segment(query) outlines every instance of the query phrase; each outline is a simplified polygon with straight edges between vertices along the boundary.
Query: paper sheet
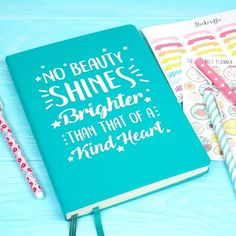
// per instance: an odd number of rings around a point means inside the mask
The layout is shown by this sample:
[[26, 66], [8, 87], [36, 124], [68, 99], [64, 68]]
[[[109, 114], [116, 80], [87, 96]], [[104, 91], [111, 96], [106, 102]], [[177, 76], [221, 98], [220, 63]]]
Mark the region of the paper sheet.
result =
[[[182, 60], [183, 86], [183, 108], [186, 115], [192, 126], [206, 150], [211, 160], [222, 160], [222, 153], [215, 134], [212, 128], [212, 125], [208, 117], [205, 105], [202, 98], [203, 91], [209, 84], [206, 80], [197, 70], [193, 65], [194, 58], [187, 57], [183, 57]], [[216, 87], [214, 91], [221, 114], [223, 122], [224, 129], [226, 133], [233, 152], [236, 154], [236, 105], [233, 105]], [[231, 88], [236, 89], [236, 59], [224, 58], [216, 58], [212, 57], [209, 59], [205, 58], [207, 63], [219, 74], [220, 74], [225, 81]]]
[[147, 39], [173, 91], [179, 102], [182, 102], [182, 95], [181, 56], [187, 54], [197, 56], [208, 56], [212, 55], [220, 57], [227, 56], [236, 56], [236, 10], [225, 12], [217, 14], [178, 23], [154, 26], [142, 29], [142, 31]]

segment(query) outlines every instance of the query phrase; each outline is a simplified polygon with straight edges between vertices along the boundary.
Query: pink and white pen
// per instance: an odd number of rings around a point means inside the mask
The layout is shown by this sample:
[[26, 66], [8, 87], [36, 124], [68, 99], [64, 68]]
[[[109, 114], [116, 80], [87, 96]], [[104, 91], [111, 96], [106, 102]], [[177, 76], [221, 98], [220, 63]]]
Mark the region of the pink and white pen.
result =
[[217, 87], [233, 104], [236, 104], [236, 92], [225, 83], [224, 79], [220, 76], [201, 58], [197, 58], [194, 62], [194, 63], [197, 68], [207, 79], [211, 81], [211, 83]]
[[36, 198], [41, 199], [45, 196], [44, 195], [40, 185], [38, 184], [36, 179], [33, 175], [32, 169], [31, 168], [23, 155], [19, 146], [16, 142], [11, 130], [8, 125], [7, 121], [4, 119], [3, 114], [3, 107], [0, 101], [0, 128], [5, 138], [15, 157], [17, 162], [19, 165], [21, 170], [25, 175], [25, 177], [30, 187], [34, 194], [35, 194]]

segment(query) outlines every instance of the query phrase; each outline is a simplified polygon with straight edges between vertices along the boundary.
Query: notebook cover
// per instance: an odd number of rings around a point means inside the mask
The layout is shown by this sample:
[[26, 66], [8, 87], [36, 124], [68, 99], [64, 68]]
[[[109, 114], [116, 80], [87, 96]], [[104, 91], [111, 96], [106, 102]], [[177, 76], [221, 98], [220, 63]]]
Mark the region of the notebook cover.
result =
[[163, 74], [147, 44], [135, 27], [131, 25], [127, 25], [71, 39], [8, 56], [6, 60], [16, 88], [18, 92], [24, 108], [64, 214], [75, 210], [170, 177], [209, 165], [209, 160], [202, 146], [183, 113], [165, 79]]

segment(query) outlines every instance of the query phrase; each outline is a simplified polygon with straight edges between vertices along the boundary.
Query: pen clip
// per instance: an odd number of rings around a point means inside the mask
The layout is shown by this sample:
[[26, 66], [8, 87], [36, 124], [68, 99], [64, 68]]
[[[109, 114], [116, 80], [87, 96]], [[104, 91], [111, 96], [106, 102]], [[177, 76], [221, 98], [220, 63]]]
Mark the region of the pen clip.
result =
[[213, 95], [215, 99], [215, 101], [217, 105], [217, 109], [220, 115], [222, 121], [224, 118], [224, 117], [223, 113], [220, 108], [219, 101], [216, 96], [217, 95], [213, 93]]
[[[213, 96], [214, 96], [215, 102], [216, 102], [218, 111], [220, 115], [221, 119], [223, 119], [223, 114], [221, 110], [219, 108], [219, 103], [217, 98], [214, 92], [214, 91], [213, 87], [214, 88], [218, 89], [208, 77], [201, 71], [195, 63], [193, 63], [193, 67], [202, 75], [204, 79], [208, 82], [209, 86], [204, 89], [205, 90], [211, 91]], [[205, 60], [204, 63], [206, 64]]]
[[210, 85], [204, 89], [204, 91], [208, 91], [211, 92], [214, 97], [215, 101], [216, 105], [217, 104], [216, 108], [218, 111], [222, 120], [224, 119], [224, 117], [223, 113], [219, 107], [219, 102], [217, 98], [215, 92], [214, 94], [214, 89], [212, 89], [216, 87], [214, 85]]
[[200, 73], [202, 77], [211, 85], [215, 87], [212, 82], [199, 68], [193, 63], [193, 67], [199, 72], [199, 75]]

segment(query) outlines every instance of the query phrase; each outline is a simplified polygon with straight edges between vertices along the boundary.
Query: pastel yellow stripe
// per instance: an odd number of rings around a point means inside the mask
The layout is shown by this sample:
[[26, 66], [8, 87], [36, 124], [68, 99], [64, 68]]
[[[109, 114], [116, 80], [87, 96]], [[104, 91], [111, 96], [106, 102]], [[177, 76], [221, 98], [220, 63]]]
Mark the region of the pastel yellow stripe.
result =
[[231, 43], [233, 44], [228, 45], [228, 49], [231, 50], [235, 48], [236, 47], [236, 43]]
[[175, 64], [171, 64], [165, 67], [165, 70], [168, 71], [169, 71], [177, 67], [181, 67], [181, 63], [173, 63]]
[[175, 53], [185, 53], [187, 52], [183, 49], [172, 49], [174, 50], [169, 50], [163, 51], [159, 53], [159, 56], [164, 56], [168, 54]]
[[171, 61], [176, 60], [180, 60], [181, 58], [181, 56], [174, 56], [170, 57], [167, 57], [160, 61], [164, 64], [166, 64], [170, 62]]
[[232, 53], [233, 56], [236, 56], [236, 51], [235, 49]]
[[236, 39], [236, 36], [232, 36], [230, 37], [225, 39], [224, 42], [225, 43], [229, 43], [231, 41]]
[[196, 53], [197, 56], [199, 56], [213, 52], [222, 52], [222, 49], [220, 48], [210, 48], [212, 49], [207, 49]]
[[203, 47], [210, 46], [216, 46], [220, 45], [216, 42], [209, 42], [205, 43], [192, 47], [192, 51], [195, 51]]
[[214, 56], [219, 57], [226, 57], [226, 54], [214, 54]]

